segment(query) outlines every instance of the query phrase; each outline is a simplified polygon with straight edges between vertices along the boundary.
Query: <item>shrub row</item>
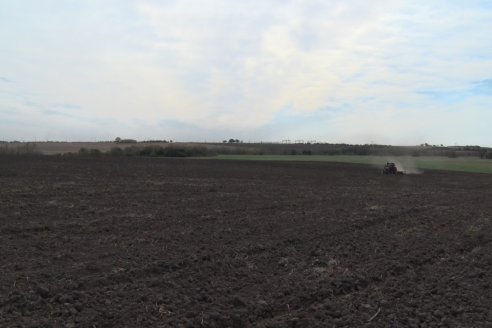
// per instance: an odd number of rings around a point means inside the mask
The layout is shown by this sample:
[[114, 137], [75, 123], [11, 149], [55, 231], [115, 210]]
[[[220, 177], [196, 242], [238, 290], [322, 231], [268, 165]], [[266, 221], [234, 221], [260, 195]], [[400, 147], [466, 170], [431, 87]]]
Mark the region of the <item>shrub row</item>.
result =
[[2, 143], [2, 146], [0, 146], [0, 155], [39, 155], [40, 153], [36, 145], [32, 143], [14, 144], [10, 144]]
[[79, 155], [86, 156], [99, 156], [103, 155], [118, 156], [134, 156], [157, 157], [196, 157], [209, 156], [216, 155], [205, 147], [197, 146], [181, 146], [177, 147], [173, 146], [166, 147], [158, 146], [149, 146], [151, 145], [142, 147], [134, 146], [120, 148], [122, 147], [113, 147], [108, 152], [104, 153], [97, 149], [91, 149], [81, 148], [78, 153]]

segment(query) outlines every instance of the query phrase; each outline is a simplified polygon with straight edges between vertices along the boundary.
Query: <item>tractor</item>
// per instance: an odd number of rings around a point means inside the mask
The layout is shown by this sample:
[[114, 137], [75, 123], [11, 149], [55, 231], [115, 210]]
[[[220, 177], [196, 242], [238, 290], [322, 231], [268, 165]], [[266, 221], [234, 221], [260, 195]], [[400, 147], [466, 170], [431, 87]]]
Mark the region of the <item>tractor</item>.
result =
[[397, 167], [395, 163], [387, 162], [384, 166], [382, 172], [382, 174], [387, 175], [392, 175], [403, 174], [403, 171], [398, 171]]

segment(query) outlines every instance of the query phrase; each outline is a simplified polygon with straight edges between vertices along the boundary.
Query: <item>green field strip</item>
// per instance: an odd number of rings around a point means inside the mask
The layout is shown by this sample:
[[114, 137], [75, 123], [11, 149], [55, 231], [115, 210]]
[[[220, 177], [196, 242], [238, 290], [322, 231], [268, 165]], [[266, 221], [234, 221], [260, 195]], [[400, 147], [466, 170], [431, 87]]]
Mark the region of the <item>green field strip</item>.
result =
[[232, 160], [272, 161], [288, 161], [321, 162], [337, 162], [373, 165], [377, 167], [381, 167], [387, 162], [393, 162], [400, 163], [405, 170], [418, 169], [427, 169], [451, 171], [479, 173], [492, 173], [492, 160], [481, 159], [473, 157], [460, 157], [456, 158], [436, 157], [387, 156], [334, 155], [333, 155], [220, 155], [212, 157], [206, 157], [211, 159]]

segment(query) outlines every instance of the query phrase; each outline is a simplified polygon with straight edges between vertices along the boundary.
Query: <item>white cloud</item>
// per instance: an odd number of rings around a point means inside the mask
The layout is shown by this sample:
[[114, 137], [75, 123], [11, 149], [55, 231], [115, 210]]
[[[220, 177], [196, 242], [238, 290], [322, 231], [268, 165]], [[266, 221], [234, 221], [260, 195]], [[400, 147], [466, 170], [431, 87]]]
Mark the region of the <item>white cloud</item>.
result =
[[[284, 110], [301, 117], [316, 117], [318, 111], [332, 108], [350, 108], [326, 119], [327, 132], [318, 124], [311, 129], [312, 139], [339, 138], [349, 142], [379, 134], [382, 142], [391, 143], [396, 133], [406, 140], [425, 137], [433, 125], [444, 136], [455, 123], [436, 125], [450, 109], [449, 102], [443, 102], [437, 97], [427, 97], [422, 91], [461, 93], [474, 81], [489, 79], [492, 66], [492, 38], [485, 32], [492, 28], [492, 11], [489, 5], [474, 1], [465, 3], [458, 1], [315, 1], [248, 1], [234, 2], [222, 0], [188, 1], [153, 1], [50, 3], [25, 2], [24, 6], [2, 4], [0, 37], [7, 40], [0, 59], [5, 65], [0, 76], [16, 81], [15, 86], [9, 86], [9, 96], [0, 97], [0, 106], [29, 112], [41, 122], [43, 114], [22, 106], [19, 97], [48, 107], [54, 103], [78, 104], [81, 117], [129, 124], [142, 120], [147, 128], [163, 120], [178, 121], [212, 131], [236, 132], [243, 135], [274, 124]], [[460, 114], [451, 119], [479, 120], [484, 118], [483, 111], [489, 109], [490, 95], [483, 95], [458, 105], [474, 106], [472, 111], [460, 106]], [[98, 123], [101, 128], [111, 129], [104, 123]], [[471, 139], [467, 131], [462, 138]], [[273, 130], [268, 136], [277, 136]]]

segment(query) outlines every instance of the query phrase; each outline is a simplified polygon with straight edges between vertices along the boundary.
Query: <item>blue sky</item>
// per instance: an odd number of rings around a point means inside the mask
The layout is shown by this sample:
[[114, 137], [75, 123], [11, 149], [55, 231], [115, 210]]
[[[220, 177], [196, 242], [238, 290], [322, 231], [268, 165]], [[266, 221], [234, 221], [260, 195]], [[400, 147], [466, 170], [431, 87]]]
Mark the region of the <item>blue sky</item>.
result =
[[325, 142], [372, 143], [413, 145], [425, 142], [436, 144], [473, 144], [492, 146], [492, 26], [492, 3], [488, 1], [441, 1], [283, 0], [258, 1], [194, 0], [167, 1], [83, 0], [0, 0], [0, 140], [111, 140], [117, 137], [143, 139], [169, 139], [185, 141], [212, 141], [235, 138], [247, 141], [314, 140]]

